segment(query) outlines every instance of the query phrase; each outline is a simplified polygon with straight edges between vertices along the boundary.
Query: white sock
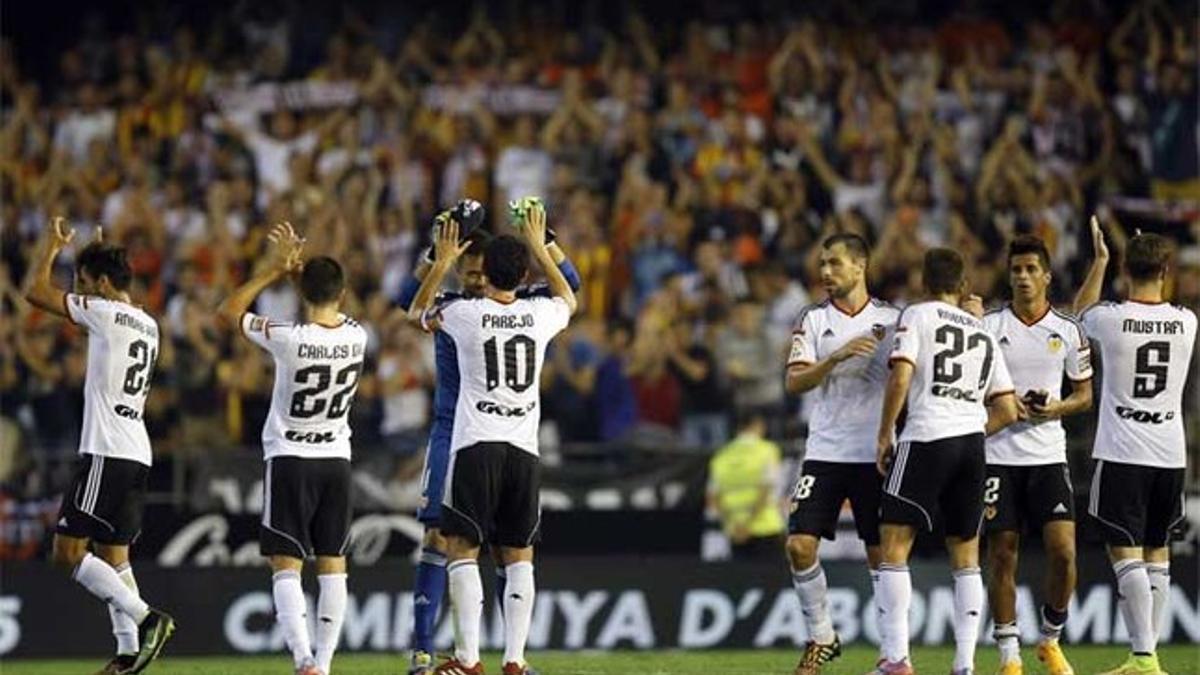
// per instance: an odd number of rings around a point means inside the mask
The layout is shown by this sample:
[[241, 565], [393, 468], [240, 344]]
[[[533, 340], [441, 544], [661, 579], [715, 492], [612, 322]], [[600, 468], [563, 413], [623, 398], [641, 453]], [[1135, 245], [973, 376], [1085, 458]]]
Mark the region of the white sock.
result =
[[1020, 632], [1016, 622], [998, 623], [994, 626], [993, 636], [997, 643], [1000, 653], [1000, 664], [1021, 663], [1019, 638]]
[[1170, 583], [1169, 562], [1147, 562], [1145, 568], [1150, 582], [1152, 599], [1152, 618], [1154, 645], [1158, 643], [1166, 617], [1166, 610], [1168, 606], [1170, 595]]
[[106, 562], [93, 554], [87, 553], [74, 571], [73, 578], [95, 596], [126, 614], [139, 624], [149, 615], [149, 606], [142, 600], [137, 592], [126, 585], [115, 569]]
[[957, 670], [964, 669], [974, 670], [974, 659], [984, 601], [984, 586], [979, 567], [971, 567], [953, 571], [954, 587], [954, 629], [956, 648], [953, 668]]
[[827, 594], [827, 581], [822, 566], [818, 562], [806, 569], [792, 572], [792, 582], [798, 596], [808, 631], [809, 639], [821, 644], [830, 644], [836, 639], [828, 609]]
[[525, 648], [530, 628], [534, 604], [535, 592], [534, 566], [532, 562], [518, 562], [505, 566], [506, 582], [503, 606], [505, 629], [505, 646], [503, 663], [525, 664]]
[[877, 629], [880, 639], [880, 656], [883, 656], [884, 628], [882, 620], [882, 614], [879, 603], [880, 585], [880, 576], [878, 570], [873, 569], [869, 571], [876, 607], [876, 619]]
[[[108, 607], [113, 633], [117, 643], [117, 655], [136, 655], [139, 650], [139, 643], [138, 624], [131, 617], [110, 604]], [[130, 563], [126, 562], [115, 569], [122, 582], [136, 594], [139, 590]]]
[[455, 647], [455, 658], [465, 666], [472, 667], [479, 662], [481, 626], [484, 594], [477, 561], [464, 559], [451, 562], [447, 565], [448, 585], [454, 619], [454, 623], [457, 640]]
[[307, 621], [307, 607], [302, 587], [300, 573], [294, 569], [275, 572], [272, 578], [273, 584], [273, 592], [277, 622], [282, 626], [287, 644], [291, 650], [295, 667], [300, 666], [305, 659], [313, 658]]
[[320, 590], [317, 607], [317, 619], [315, 641], [315, 657], [319, 668], [326, 674], [331, 673], [331, 663], [341, 633], [347, 602], [347, 573], [318, 575]]
[[1136, 654], [1151, 654], [1155, 652], [1153, 622], [1153, 601], [1149, 578], [1142, 559], [1123, 559], [1112, 564], [1116, 575], [1119, 598], [1118, 604], [1129, 633], [1132, 651]]
[[884, 563], [879, 566], [879, 594], [877, 598], [880, 608], [880, 623], [884, 657], [891, 662], [899, 662], [909, 657], [909, 638], [908, 614], [912, 595], [912, 583], [908, 565], [892, 565]]

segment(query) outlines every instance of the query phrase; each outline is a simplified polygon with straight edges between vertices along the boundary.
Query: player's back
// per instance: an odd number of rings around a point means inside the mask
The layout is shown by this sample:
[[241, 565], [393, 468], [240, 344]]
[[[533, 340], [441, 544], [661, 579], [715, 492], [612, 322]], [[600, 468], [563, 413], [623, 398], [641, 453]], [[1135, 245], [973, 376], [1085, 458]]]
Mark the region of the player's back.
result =
[[266, 458], [283, 455], [311, 458], [350, 458], [351, 429], [347, 420], [362, 370], [367, 341], [366, 330], [352, 319], [341, 315], [339, 325], [329, 326], [313, 323], [290, 323], [274, 322], [248, 314], [242, 321], [247, 336], [271, 352], [275, 366], [274, 386], [270, 412], [263, 430], [264, 454]]
[[537, 433], [540, 416], [539, 382], [546, 348], [552, 338], [566, 326], [570, 313], [563, 299], [535, 297], [518, 299], [507, 304], [488, 298], [458, 300], [438, 309], [440, 329], [453, 340], [460, 378], [453, 433], [452, 450], [486, 440], [506, 442], [537, 455]]
[[913, 374], [907, 398], [907, 417], [899, 440], [924, 442], [984, 432], [987, 420], [986, 402], [995, 396], [1013, 392], [1002, 354], [996, 348], [994, 340], [980, 320], [959, 308], [944, 302], [930, 301], [911, 305], [902, 312], [898, 321], [891, 361], [904, 360], [913, 365]]
[[1088, 335], [1099, 343], [1102, 366], [1102, 385], [1094, 456], [1099, 459], [1168, 468], [1183, 468], [1186, 464], [1182, 402], [1197, 331], [1197, 317], [1192, 310], [1166, 303], [1150, 304], [1132, 301], [1117, 303], [1103, 302], [1088, 308], [1081, 318]]
[[65, 297], [70, 320], [86, 328], [88, 335], [88, 355], [84, 394], [84, 414], [79, 452], [136, 461], [146, 465], [151, 465], [151, 449], [143, 418], [145, 401], [149, 393], [159, 346], [159, 329], [154, 319], [138, 306], [95, 296], [69, 294]]

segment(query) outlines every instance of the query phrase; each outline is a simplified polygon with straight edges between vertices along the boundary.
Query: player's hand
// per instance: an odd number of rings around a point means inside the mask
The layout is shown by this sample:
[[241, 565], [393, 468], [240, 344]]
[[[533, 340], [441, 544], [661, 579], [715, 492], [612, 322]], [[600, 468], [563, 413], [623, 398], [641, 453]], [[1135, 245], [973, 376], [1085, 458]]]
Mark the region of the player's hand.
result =
[[960, 302], [960, 308], [969, 313], [979, 320], [984, 316], [984, 306], [982, 297], [976, 294], [970, 294], [963, 297]]
[[877, 469], [882, 476], [887, 477], [894, 455], [894, 447], [890, 433], [887, 437], [879, 437], [877, 441], [877, 459], [876, 463]]
[[1025, 404], [1025, 401], [1019, 397], [1013, 397], [1015, 401], [1018, 415], [1018, 421], [1029, 421], [1031, 418], [1031, 413], [1029, 409]]
[[868, 358], [872, 357], [876, 350], [879, 342], [873, 336], [865, 335], [854, 339], [848, 342], [831, 355], [835, 363], [839, 363], [856, 356], [860, 356]]
[[61, 216], [56, 216], [51, 221], [50, 226], [47, 231], [47, 244], [52, 252], [58, 252], [67, 246], [73, 239], [75, 235], [75, 230], [67, 225], [66, 219]]
[[1053, 400], [1048, 400], [1044, 403], [1031, 402], [1028, 409], [1030, 419], [1036, 422], [1042, 422], [1061, 417], [1063, 407], [1061, 401]]
[[1110, 256], [1108, 248], [1105, 242], [1103, 229], [1097, 216], [1093, 214], [1090, 219], [1090, 226], [1093, 244], [1093, 249], [1094, 259], [1098, 261], [1108, 261]]
[[452, 264], [465, 252], [470, 245], [469, 241], [459, 242], [460, 225], [454, 218], [445, 218], [436, 229], [436, 233], [434, 245], [434, 258], [437, 263]]
[[525, 217], [521, 230], [532, 250], [544, 249], [546, 232], [546, 213], [544, 207], [541, 203], [537, 203], [526, 210]]
[[290, 222], [284, 221], [273, 226], [267, 238], [270, 244], [268, 262], [271, 270], [279, 274], [287, 274], [299, 270], [302, 266], [302, 252], [306, 240], [297, 234]]

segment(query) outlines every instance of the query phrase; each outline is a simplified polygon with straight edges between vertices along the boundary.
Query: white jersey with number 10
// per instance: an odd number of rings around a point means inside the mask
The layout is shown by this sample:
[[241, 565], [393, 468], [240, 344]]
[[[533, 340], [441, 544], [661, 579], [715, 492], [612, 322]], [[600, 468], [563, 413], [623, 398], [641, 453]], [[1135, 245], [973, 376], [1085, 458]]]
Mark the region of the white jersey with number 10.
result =
[[1192, 310], [1164, 303], [1154, 304], [1127, 301], [1120, 303], [1103, 302], [1086, 309], [1080, 318], [1088, 335], [1099, 343], [1102, 366], [1102, 386], [1093, 456], [1107, 461], [1162, 468], [1186, 468], [1186, 454], [1182, 402], [1197, 331], [1197, 317]]
[[425, 321], [435, 318], [439, 329], [453, 340], [461, 380], [455, 412], [451, 446], [451, 452], [482, 442], [505, 442], [538, 456], [538, 427], [541, 413], [539, 384], [547, 344], [569, 323], [570, 311], [563, 298], [519, 298], [508, 305], [489, 298], [456, 300], [426, 313]]

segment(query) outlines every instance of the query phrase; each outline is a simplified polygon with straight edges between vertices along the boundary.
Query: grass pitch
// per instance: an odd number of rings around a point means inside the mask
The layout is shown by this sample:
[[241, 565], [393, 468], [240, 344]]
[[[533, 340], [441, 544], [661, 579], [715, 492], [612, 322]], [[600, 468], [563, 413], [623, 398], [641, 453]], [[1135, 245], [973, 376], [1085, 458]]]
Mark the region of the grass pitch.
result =
[[[670, 651], [601, 653], [533, 652], [530, 659], [544, 675], [630, 675], [791, 674], [799, 654], [791, 650], [756, 650], [752, 651]], [[283, 653], [274, 656], [243, 657], [173, 658], [168, 654], [145, 672], [155, 675], [286, 675], [291, 672], [289, 658]], [[333, 675], [403, 675], [407, 662], [401, 655], [389, 656], [348, 654], [335, 657]], [[0, 672], [4, 675], [60, 675], [94, 673], [103, 663], [103, 659], [90, 660], [52, 661], [0, 661]], [[1068, 646], [1067, 653], [1079, 675], [1091, 675], [1114, 667], [1124, 660], [1127, 650], [1124, 646]], [[1186, 645], [1161, 648], [1160, 663], [1172, 675], [1200, 675], [1200, 647]], [[872, 667], [876, 657], [875, 648], [857, 645], [847, 648], [841, 657], [824, 670], [830, 675], [862, 675]], [[920, 673], [949, 673], [954, 650], [947, 648], [917, 648], [914, 654], [915, 666]], [[982, 675], [994, 673], [997, 666], [996, 648], [980, 646], [977, 658], [977, 671]], [[1031, 648], [1023, 650], [1027, 674], [1045, 673]], [[491, 653], [485, 656], [485, 667], [489, 673], [499, 673], [499, 654]]]

